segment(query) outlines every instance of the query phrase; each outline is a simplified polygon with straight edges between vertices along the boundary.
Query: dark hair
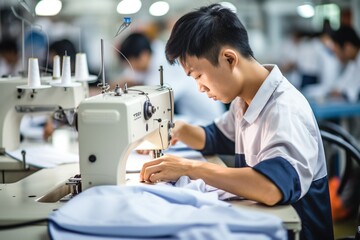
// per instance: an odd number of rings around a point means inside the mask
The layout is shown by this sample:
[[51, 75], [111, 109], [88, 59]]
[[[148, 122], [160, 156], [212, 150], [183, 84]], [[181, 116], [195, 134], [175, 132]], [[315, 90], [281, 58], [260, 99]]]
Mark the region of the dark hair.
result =
[[[152, 49], [151, 48], [149, 39], [143, 34], [141, 33], [131, 33], [122, 43], [120, 49], [121, 53], [127, 58], [133, 57], [138, 58], [142, 52], [145, 51], [152, 53]], [[124, 59], [122, 55], [120, 53], [121, 60], [123, 60]]]
[[76, 53], [77, 51], [74, 45], [70, 40], [66, 39], [62, 39], [54, 42], [49, 46], [50, 51], [52, 51], [57, 55], [61, 56], [65, 55], [65, 51], [67, 55], [71, 57], [71, 59], [75, 59]]
[[348, 42], [357, 47], [360, 47], [360, 41], [359, 37], [355, 31], [352, 27], [343, 25], [338, 30], [334, 31], [331, 35], [332, 40], [336, 43], [342, 48], [344, 47], [345, 43], [347, 43]]
[[170, 64], [175, 64], [177, 57], [181, 61], [185, 61], [186, 55], [195, 56], [199, 58], [203, 57], [211, 62], [214, 66], [218, 66], [218, 57], [221, 46], [228, 45], [237, 49], [246, 59], [254, 58], [253, 53], [249, 44], [247, 32], [245, 28], [235, 13], [219, 4], [213, 4], [205, 7], [202, 7], [198, 10], [188, 13], [181, 17], [175, 24], [172, 30], [171, 35], [166, 45], [165, 53], [167, 59]]
[[18, 46], [16, 42], [16, 39], [9, 38], [5, 38], [0, 41], [0, 53], [8, 52], [12, 52], [16, 54], [18, 53]]

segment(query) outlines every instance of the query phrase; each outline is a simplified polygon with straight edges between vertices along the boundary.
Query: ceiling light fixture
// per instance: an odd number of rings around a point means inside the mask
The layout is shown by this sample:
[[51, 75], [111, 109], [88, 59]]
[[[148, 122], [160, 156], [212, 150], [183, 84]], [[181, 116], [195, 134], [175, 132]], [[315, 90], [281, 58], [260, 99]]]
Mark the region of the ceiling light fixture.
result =
[[117, 12], [120, 14], [132, 14], [137, 13], [140, 9], [142, 5], [141, 1], [139, 0], [121, 0], [117, 6]]
[[301, 17], [306, 18], [310, 18], [314, 16], [315, 12], [313, 5], [309, 3], [306, 3], [297, 7], [297, 12]]
[[153, 16], [162, 16], [169, 12], [169, 8], [170, 8], [168, 3], [164, 1], [159, 1], [152, 4], [149, 9], [149, 13]]
[[62, 6], [62, 2], [59, 0], [42, 0], [38, 2], [35, 8], [35, 11], [36, 15], [41, 16], [53, 16], [58, 14], [61, 10]]

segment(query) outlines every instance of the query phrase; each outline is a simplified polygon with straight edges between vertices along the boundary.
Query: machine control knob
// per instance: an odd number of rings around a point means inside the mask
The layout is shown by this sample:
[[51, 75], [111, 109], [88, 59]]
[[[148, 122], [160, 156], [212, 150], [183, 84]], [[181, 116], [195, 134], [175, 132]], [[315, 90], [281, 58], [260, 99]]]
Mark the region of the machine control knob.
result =
[[122, 88], [118, 85], [120, 84], [117, 84], [114, 90], [115, 96], [122, 96], [123, 92]]
[[144, 116], [145, 120], [146, 120], [150, 119], [155, 112], [156, 112], [156, 108], [152, 105], [150, 101], [145, 101], [144, 106]]
[[168, 122], [168, 129], [174, 128], [175, 127], [175, 123], [171, 122]]

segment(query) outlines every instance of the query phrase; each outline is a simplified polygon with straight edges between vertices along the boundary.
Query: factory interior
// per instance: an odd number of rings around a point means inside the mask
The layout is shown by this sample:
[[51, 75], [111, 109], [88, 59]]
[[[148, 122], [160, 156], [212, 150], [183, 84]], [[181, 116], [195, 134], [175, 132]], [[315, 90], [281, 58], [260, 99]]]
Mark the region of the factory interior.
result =
[[360, 0], [352, 0], [107, 0], [0, 0], [0, 239], [254, 239], [360, 239]]

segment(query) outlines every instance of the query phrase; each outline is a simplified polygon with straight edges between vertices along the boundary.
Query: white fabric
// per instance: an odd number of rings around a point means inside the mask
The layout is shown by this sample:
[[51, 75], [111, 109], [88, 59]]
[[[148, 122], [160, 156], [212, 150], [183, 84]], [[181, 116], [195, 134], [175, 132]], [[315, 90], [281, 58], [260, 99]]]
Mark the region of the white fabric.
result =
[[287, 160], [295, 169], [300, 178], [301, 188], [301, 198], [307, 192], [312, 182], [327, 175], [324, 160], [324, 155], [322, 143], [316, 120], [307, 101], [299, 91], [292, 85], [287, 80], [281, 73], [276, 65], [264, 65], [271, 72], [256, 94], [250, 105], [244, 113], [245, 102], [239, 98], [235, 99], [232, 103], [229, 111], [215, 121], [218, 128], [231, 140], [236, 141], [235, 153], [240, 154], [244, 154], [247, 165], [252, 167], [262, 161], [277, 157], [281, 157]]
[[164, 237], [168, 239], [195, 239], [199, 240], [220, 239], [286, 239], [287, 235], [279, 218], [272, 215], [231, 207], [228, 203], [217, 200], [217, 193], [204, 193], [187, 189], [164, 186], [157, 186], [141, 185], [139, 186], [103, 186], [90, 188], [71, 200], [57, 211], [50, 214], [49, 231], [52, 238], [56, 240], [65, 239], [140, 239], [144, 238], [153, 239]]

